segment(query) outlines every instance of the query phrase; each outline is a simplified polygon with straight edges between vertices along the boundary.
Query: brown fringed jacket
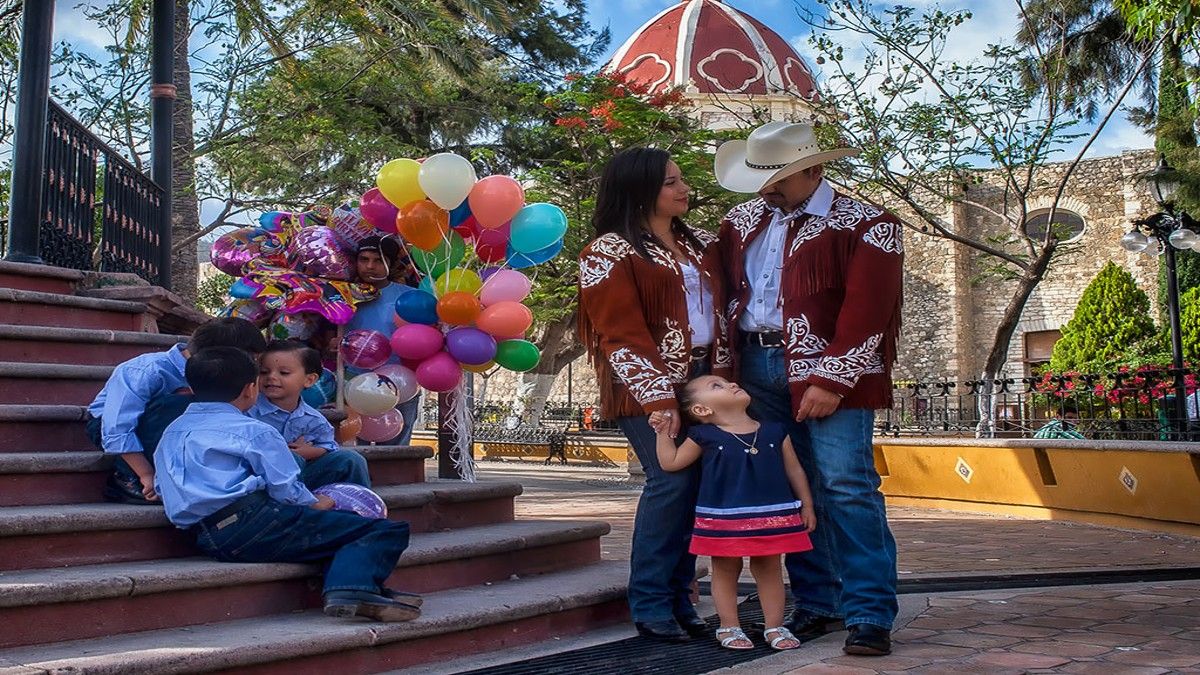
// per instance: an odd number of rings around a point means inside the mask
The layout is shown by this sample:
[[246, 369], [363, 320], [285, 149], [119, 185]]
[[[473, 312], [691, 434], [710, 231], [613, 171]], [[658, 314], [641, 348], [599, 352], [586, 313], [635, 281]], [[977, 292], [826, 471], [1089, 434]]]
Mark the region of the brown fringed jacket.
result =
[[[780, 285], [789, 386], [794, 414], [808, 386], [815, 385], [843, 396], [842, 408], [888, 408], [892, 401], [891, 368], [895, 360], [901, 308], [903, 252], [901, 223], [893, 214], [835, 192], [829, 212], [824, 216], [806, 214], [788, 223]], [[738, 323], [752, 292], [744, 272], [747, 248], [770, 224], [774, 213], [761, 198], [733, 207], [721, 224], [720, 242], [728, 283], [728, 323], [733, 344], [739, 344]]]
[[[624, 237], [610, 233], [591, 242], [580, 254], [579, 310], [579, 335], [596, 370], [603, 414], [607, 420], [677, 407], [676, 389], [687, 381], [691, 365], [692, 349], [683, 273], [673, 255], [648, 237], [644, 242], [650, 258], [642, 257]], [[709, 285], [713, 298], [713, 342], [708, 357], [715, 373], [729, 375], [732, 366], [724, 309], [723, 277], [715, 234], [689, 227], [704, 249], [699, 250], [684, 239], [677, 239], [678, 245]]]

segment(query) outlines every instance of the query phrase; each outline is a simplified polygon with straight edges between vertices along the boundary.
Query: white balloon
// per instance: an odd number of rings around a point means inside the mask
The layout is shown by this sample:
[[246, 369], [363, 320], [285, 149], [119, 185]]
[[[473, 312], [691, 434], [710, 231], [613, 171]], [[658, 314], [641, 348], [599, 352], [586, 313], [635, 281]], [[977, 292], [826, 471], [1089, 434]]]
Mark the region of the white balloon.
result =
[[347, 406], [364, 416], [377, 416], [396, 406], [399, 402], [399, 395], [397, 387], [391, 380], [375, 373], [371, 372], [359, 375], [347, 381], [344, 387], [344, 395]]
[[452, 153], [440, 153], [429, 157], [422, 162], [418, 175], [418, 182], [425, 194], [442, 209], [451, 210], [459, 206], [467, 197], [471, 189], [477, 181], [475, 170], [469, 161], [462, 157]]

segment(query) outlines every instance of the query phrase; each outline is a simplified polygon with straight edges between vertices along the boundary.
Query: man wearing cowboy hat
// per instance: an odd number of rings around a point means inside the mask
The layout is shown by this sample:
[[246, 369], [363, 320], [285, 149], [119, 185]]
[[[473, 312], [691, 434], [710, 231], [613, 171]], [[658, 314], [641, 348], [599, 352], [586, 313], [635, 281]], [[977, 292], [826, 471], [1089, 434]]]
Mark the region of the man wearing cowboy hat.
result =
[[811, 125], [773, 122], [754, 130], [746, 141], [728, 141], [717, 150], [714, 169], [719, 184], [732, 191], [759, 195], [731, 210], [721, 224], [721, 244], [731, 298], [728, 308], [731, 337], [735, 340], [740, 382], [753, 399], [751, 410], [758, 418], [791, 421], [793, 442], [810, 480], [818, 519], [813, 552], [787, 555], [787, 567], [796, 609], [788, 623], [793, 632], [811, 636], [839, 629], [843, 622], [850, 632], [844, 649], [848, 654], [879, 655], [890, 653], [890, 631], [896, 612], [896, 546], [888, 526], [872, 447], [873, 410], [892, 405], [890, 371], [895, 355], [900, 313], [903, 252], [899, 219], [886, 211], [836, 192], [823, 177], [822, 163], [857, 154], [855, 149], [820, 150]]

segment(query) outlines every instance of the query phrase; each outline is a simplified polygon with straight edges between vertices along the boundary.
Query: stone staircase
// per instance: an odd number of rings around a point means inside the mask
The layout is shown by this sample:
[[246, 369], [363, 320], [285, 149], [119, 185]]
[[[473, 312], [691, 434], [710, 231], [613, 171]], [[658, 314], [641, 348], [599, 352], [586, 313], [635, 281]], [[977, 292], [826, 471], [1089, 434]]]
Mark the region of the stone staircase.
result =
[[331, 619], [320, 613], [320, 569], [306, 564], [230, 564], [199, 557], [189, 538], [169, 525], [160, 508], [107, 504], [100, 495], [111, 461], [90, 447], [83, 431], [85, 408], [117, 363], [141, 353], [167, 348], [183, 338], [156, 332], [163, 325], [185, 325], [187, 318], [160, 288], [142, 292], [126, 288], [90, 290], [87, 275], [72, 270], [0, 262], [0, 618], [0, 675], [71, 672], [104, 673], [244, 672], [249, 673], [367, 673], [391, 670], [578, 633], [626, 619], [624, 563], [601, 562], [599, 540], [610, 528], [603, 522], [514, 520], [513, 499], [522, 492], [518, 483], [425, 480], [425, 462], [433, 453], [425, 447], [364, 447], [373, 479], [393, 518], [409, 521], [415, 534], [389, 583], [426, 594], [423, 618], [403, 625]]

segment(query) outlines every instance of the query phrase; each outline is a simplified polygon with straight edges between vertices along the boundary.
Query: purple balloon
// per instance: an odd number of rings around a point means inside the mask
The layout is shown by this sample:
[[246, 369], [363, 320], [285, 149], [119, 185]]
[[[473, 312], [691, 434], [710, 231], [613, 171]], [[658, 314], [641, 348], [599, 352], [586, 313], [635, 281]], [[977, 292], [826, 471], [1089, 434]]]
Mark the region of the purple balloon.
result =
[[497, 343], [492, 336], [481, 330], [471, 327], [462, 327], [451, 330], [446, 336], [446, 345], [448, 353], [461, 363], [469, 365], [481, 365], [489, 362], [495, 357], [497, 350]]
[[314, 490], [313, 494], [317, 496], [326, 496], [332, 499], [336, 510], [352, 512], [366, 518], [377, 519], [383, 519], [387, 517], [387, 506], [381, 497], [371, 490], [360, 485], [348, 483], [333, 483]]
[[302, 228], [294, 234], [288, 245], [288, 260], [292, 268], [306, 275], [338, 280], [351, 280], [355, 270], [352, 259], [341, 247], [333, 230], [324, 226]]
[[392, 355], [391, 345], [385, 335], [377, 331], [360, 329], [350, 331], [344, 335], [340, 348], [342, 356], [350, 366], [370, 370], [383, 365]]
[[483, 282], [485, 282], [494, 274], [504, 268], [501, 267], [493, 266], [488, 266], [483, 268], [480, 272], [480, 277]]

